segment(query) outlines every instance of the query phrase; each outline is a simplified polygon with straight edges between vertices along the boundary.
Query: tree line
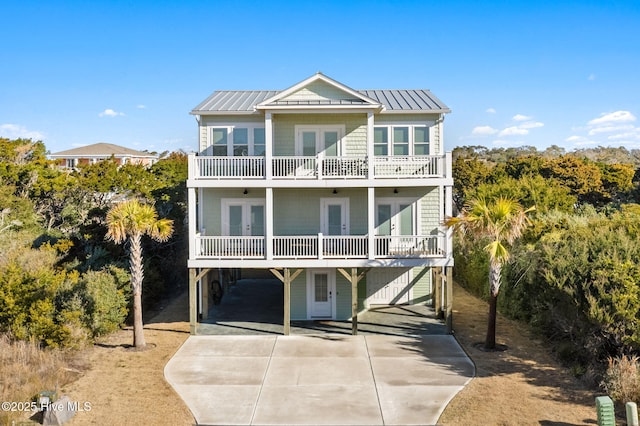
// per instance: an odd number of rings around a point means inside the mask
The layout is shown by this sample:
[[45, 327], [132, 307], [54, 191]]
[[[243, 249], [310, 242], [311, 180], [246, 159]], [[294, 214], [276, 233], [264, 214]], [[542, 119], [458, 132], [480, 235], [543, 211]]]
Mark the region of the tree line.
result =
[[[474, 146], [455, 148], [453, 155], [454, 197], [456, 208], [466, 213], [475, 200], [512, 199], [525, 208], [536, 208], [529, 213], [530, 226], [523, 230], [522, 236], [509, 247], [509, 259], [502, 271], [502, 289], [497, 303], [499, 310], [510, 317], [525, 321], [553, 344], [557, 355], [570, 366], [574, 373], [596, 383], [601, 377], [610, 357], [638, 354], [640, 350], [640, 199], [638, 176], [639, 163], [637, 153], [623, 148], [598, 148], [568, 153], [556, 146], [540, 152], [531, 147], [495, 149]], [[468, 234], [456, 234], [454, 250], [456, 280], [475, 294], [490, 299], [489, 269], [491, 260], [486, 255], [489, 239]]]
[[163, 152], [160, 160], [150, 167], [132, 164], [118, 165], [111, 159], [69, 170], [60, 168], [48, 159], [45, 145], [40, 140], [0, 138], [0, 330], [15, 339], [31, 339], [52, 347], [80, 347], [98, 336], [116, 330], [130, 317], [131, 299], [131, 278], [128, 259], [129, 245], [118, 244], [108, 238], [107, 214], [112, 207], [126, 200], [139, 200], [154, 207], [160, 217], [173, 221], [175, 231], [167, 242], [157, 242], [147, 237], [140, 242], [144, 248], [144, 303], [151, 306], [169, 293], [186, 287], [186, 261], [188, 240], [185, 232], [187, 157], [183, 152]]

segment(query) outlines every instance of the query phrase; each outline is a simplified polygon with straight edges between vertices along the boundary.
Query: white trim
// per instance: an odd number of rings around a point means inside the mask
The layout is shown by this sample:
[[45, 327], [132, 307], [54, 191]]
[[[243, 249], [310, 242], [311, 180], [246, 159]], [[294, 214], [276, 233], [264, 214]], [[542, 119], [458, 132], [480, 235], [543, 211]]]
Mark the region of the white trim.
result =
[[[314, 268], [306, 270], [306, 277], [307, 309], [307, 320], [320, 319], [336, 319], [336, 269]], [[317, 273], [327, 274], [328, 284], [328, 290], [330, 294], [331, 316], [325, 317], [313, 316], [314, 294], [314, 285], [313, 275]]]
[[211, 124], [207, 125], [206, 138], [204, 151], [211, 149], [213, 151], [213, 136], [212, 134], [215, 129], [224, 129], [227, 131], [226, 156], [230, 157], [234, 156], [234, 144], [233, 142], [235, 129], [247, 129], [247, 141], [248, 149], [247, 156], [255, 156], [255, 129], [263, 129], [265, 132], [265, 156], [267, 140], [266, 131], [266, 126], [264, 122], [252, 122], [225, 124], [220, 123]]
[[328, 206], [338, 204], [342, 206], [343, 224], [341, 235], [350, 235], [350, 211], [349, 198], [345, 197], [334, 198], [328, 197], [324, 197], [320, 199], [320, 230], [324, 235], [328, 235]]
[[[260, 206], [265, 207], [265, 198], [221, 198], [221, 230], [222, 236], [229, 236], [230, 232], [229, 225], [230, 227], [229, 206], [242, 206], [242, 235], [251, 235], [251, 229], [247, 229], [248, 225], [250, 228], [250, 216], [249, 218], [250, 211], [247, 207], [256, 206]], [[262, 219], [266, 221], [266, 208]], [[263, 224], [264, 228], [266, 232], [266, 226]]]
[[[409, 123], [398, 122], [396, 123], [391, 123], [375, 124], [373, 129], [380, 128], [387, 128], [387, 156], [397, 156], [394, 152], [393, 129], [404, 127], [408, 128], [408, 151], [407, 155], [411, 156], [416, 155], [415, 152], [415, 128], [422, 128], [426, 127], [428, 130], [429, 141], [428, 139], [428, 153], [419, 155], [435, 155], [434, 142], [435, 135], [434, 134], [434, 124], [420, 123], [413, 122]], [[375, 139], [373, 143], [375, 150]]]
[[[419, 213], [420, 215], [420, 201], [422, 197], [417, 199], [408, 197], [383, 197], [375, 200], [375, 208], [374, 215], [377, 223], [378, 211], [379, 205], [391, 205], [391, 224], [390, 222], [391, 230], [391, 236], [396, 236], [400, 235], [400, 226], [396, 226], [394, 231], [393, 223], [397, 225], [398, 220], [393, 218], [399, 214], [399, 205], [410, 205], [412, 212], [412, 219], [413, 221], [412, 226], [414, 235], [418, 235], [421, 231]], [[375, 235], [380, 235], [378, 232], [379, 225], [376, 223]]]
[[[254, 108], [259, 109], [269, 109], [271, 103], [275, 102], [288, 96], [316, 81], [320, 80], [332, 86], [353, 96], [354, 98], [359, 99], [369, 104], [373, 107], [379, 108], [383, 106], [378, 102], [339, 82], [330, 78], [319, 72], [314, 75], [263, 101]], [[274, 105], [272, 107], [279, 108], [282, 106]], [[299, 105], [293, 107], [300, 109]], [[359, 109], [364, 106], [358, 105]]]
[[342, 155], [343, 149], [344, 138], [346, 130], [346, 126], [343, 124], [333, 124], [309, 125], [304, 124], [304, 125], [294, 125], [295, 139], [295, 156], [303, 156], [303, 142], [301, 134], [306, 131], [315, 131], [317, 136], [316, 141], [316, 155], [325, 151], [320, 149], [324, 142], [322, 137], [326, 131], [337, 131], [338, 135], [337, 148], [337, 156]]

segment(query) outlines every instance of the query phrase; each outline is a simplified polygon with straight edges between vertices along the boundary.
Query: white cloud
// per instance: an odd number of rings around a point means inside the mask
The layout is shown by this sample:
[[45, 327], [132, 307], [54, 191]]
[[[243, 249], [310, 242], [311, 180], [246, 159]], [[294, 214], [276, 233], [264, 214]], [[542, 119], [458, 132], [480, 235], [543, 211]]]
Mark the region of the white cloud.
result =
[[584, 140], [585, 139], [583, 136], [573, 135], [565, 139], [566, 142], [579, 142]]
[[623, 131], [631, 130], [635, 128], [633, 125], [621, 125], [617, 126], [601, 126], [592, 128], [589, 132], [588, 131], [589, 136], [593, 136], [597, 134], [604, 133], [609, 133]]
[[517, 114], [511, 118], [515, 121], [527, 121], [532, 119], [532, 117], [523, 115], [521, 114]]
[[611, 113], [606, 113], [601, 115], [601, 117], [588, 121], [588, 125], [592, 126], [596, 126], [607, 125], [611, 123], [631, 122], [636, 121], [636, 117], [631, 113], [632, 112], [619, 110]]
[[13, 124], [0, 124], [0, 136], [10, 139], [16, 139], [21, 138], [37, 140], [44, 140], [44, 135], [42, 132], [30, 130], [25, 127], [21, 125]]
[[544, 123], [540, 122], [529, 121], [519, 125], [518, 127], [522, 129], [530, 129], [542, 127], [544, 126]]
[[140, 104], [135, 107], [138, 109], [145, 109], [147, 108], [146, 105]]
[[112, 109], [106, 109], [100, 113], [99, 114], [100, 117], [109, 117], [124, 116], [125, 114], [121, 112], [118, 112]]
[[497, 111], [493, 108], [488, 108], [485, 112], [492, 114], [495, 114], [496, 112]]
[[493, 128], [490, 126], [476, 126], [472, 131], [472, 135], [477, 136], [485, 136], [492, 135], [498, 133], [498, 130]]
[[522, 135], [526, 135], [530, 132], [529, 131], [528, 129], [517, 126], [513, 126], [504, 129], [500, 131], [499, 136], [507, 136]]

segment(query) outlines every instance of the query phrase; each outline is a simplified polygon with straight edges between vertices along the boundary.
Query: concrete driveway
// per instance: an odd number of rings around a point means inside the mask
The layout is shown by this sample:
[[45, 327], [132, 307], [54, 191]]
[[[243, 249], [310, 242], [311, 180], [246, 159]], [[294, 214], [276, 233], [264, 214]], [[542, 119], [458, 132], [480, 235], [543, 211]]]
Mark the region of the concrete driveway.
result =
[[353, 336], [327, 334], [292, 336], [190, 336], [165, 367], [165, 377], [187, 404], [199, 424], [211, 425], [434, 425], [447, 404], [475, 375], [474, 365], [453, 337], [448, 335], [392, 336], [379, 335]]

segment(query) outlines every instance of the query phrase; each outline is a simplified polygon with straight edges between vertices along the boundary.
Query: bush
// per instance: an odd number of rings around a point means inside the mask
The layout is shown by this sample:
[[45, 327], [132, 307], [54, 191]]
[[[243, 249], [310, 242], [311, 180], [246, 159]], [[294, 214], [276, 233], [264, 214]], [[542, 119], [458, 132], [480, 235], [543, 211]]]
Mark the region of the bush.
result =
[[603, 381], [602, 386], [611, 398], [615, 401], [620, 403], [633, 402], [640, 402], [640, 359], [636, 356], [628, 356], [624, 355], [620, 357], [608, 359], [608, 367]]

